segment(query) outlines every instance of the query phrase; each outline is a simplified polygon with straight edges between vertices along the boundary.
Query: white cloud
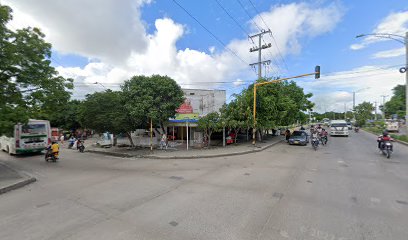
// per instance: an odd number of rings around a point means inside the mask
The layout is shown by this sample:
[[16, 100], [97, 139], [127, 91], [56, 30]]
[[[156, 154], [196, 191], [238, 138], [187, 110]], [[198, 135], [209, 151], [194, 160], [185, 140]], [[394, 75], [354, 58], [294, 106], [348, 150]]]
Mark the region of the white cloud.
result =
[[[247, 39], [233, 39], [227, 44], [228, 48], [235, 52], [242, 60], [238, 60], [233, 54], [226, 49], [218, 49], [213, 46], [208, 47], [210, 54], [189, 48], [177, 49], [176, 44], [187, 32], [189, 27], [175, 22], [169, 18], [156, 19], [154, 26], [156, 30], [153, 34], [146, 34], [145, 25], [140, 18], [141, 6], [148, 1], [122, 0], [119, 5], [115, 0], [98, 1], [94, 0], [85, 1], [75, 0], [70, 1], [52, 0], [45, 0], [37, 2], [26, 0], [5, 0], [7, 4], [18, 10], [17, 18], [25, 19], [29, 16], [44, 29], [46, 29], [47, 38], [58, 52], [81, 55], [93, 60], [83, 68], [73, 67], [58, 67], [57, 70], [64, 76], [75, 78], [76, 88], [75, 96], [79, 96], [84, 92], [98, 90], [101, 86], [92, 83], [98, 82], [109, 88], [118, 88], [121, 83], [133, 75], [145, 75], [158, 74], [170, 76], [183, 86], [193, 88], [212, 88], [221, 86], [219, 82], [239, 83], [236, 79], [255, 79], [255, 73], [251, 71], [247, 64], [257, 60], [257, 55], [248, 51], [250, 45]], [[333, 3], [325, 7], [318, 7], [303, 3], [292, 3], [292, 4], [272, 6], [270, 10], [262, 13], [262, 17], [273, 31], [278, 46], [283, 56], [288, 54], [299, 53], [301, 49], [301, 38], [312, 37], [331, 31], [340, 20], [342, 15], [342, 9]], [[265, 41], [274, 42], [271, 37], [265, 34]], [[272, 56], [277, 58], [278, 52], [272, 48]], [[261, 24], [260, 17], [255, 17], [255, 21]], [[249, 25], [253, 31], [257, 31], [253, 25]]]
[[241, 79], [237, 79], [237, 80], [233, 82], [234, 86], [240, 86], [246, 83]]
[[399, 73], [398, 68], [389, 68], [382, 66], [365, 66], [345, 71], [333, 73], [329, 75], [322, 75], [320, 79], [306, 82], [299, 82], [299, 85], [305, 88], [305, 92], [312, 92], [314, 95], [312, 99], [316, 104], [316, 110], [320, 112], [335, 110], [336, 111], [344, 111], [344, 104], [346, 104], [348, 109], [352, 109], [352, 92], [356, 90], [356, 105], [364, 101], [372, 102], [377, 101], [378, 105], [382, 104], [381, 95], [392, 95], [392, 90], [396, 85], [405, 83], [405, 79], [404, 74]]
[[[402, 36], [405, 36], [405, 34], [408, 30], [408, 11], [404, 11], [402, 12], [398, 12], [392, 13], [383, 19], [381, 21], [372, 31], [372, 33], [385, 33], [394, 34]], [[368, 36], [363, 39], [361, 44], [352, 44], [349, 48], [353, 50], [358, 50], [363, 48], [370, 44], [381, 41], [387, 41], [392, 40], [387, 38], [381, 38], [373, 36]]]
[[[46, 40], [52, 43], [54, 48], [58, 51], [64, 53], [72, 53], [88, 57], [97, 58], [109, 63], [114, 63], [119, 62], [128, 57], [132, 51], [137, 52], [144, 52], [147, 42], [144, 25], [140, 18], [140, 8], [142, 4], [151, 1], [137, 0], [121, 0], [119, 5], [116, 0], [89, 0], [85, 1], [79, 0], [72, 0], [68, 1], [58, 0], [43, 0], [39, 1], [23, 0], [3, 0], [5, 4], [11, 5], [15, 12], [16, 24], [21, 25], [31, 25], [34, 23], [42, 28], [47, 35]], [[30, 18], [36, 19], [31, 23]], [[27, 15], [32, 17], [27, 18]]]
[[401, 48], [393, 49], [385, 51], [381, 51], [374, 54], [373, 54], [372, 58], [389, 58], [403, 56], [405, 53], [405, 47], [403, 47]]

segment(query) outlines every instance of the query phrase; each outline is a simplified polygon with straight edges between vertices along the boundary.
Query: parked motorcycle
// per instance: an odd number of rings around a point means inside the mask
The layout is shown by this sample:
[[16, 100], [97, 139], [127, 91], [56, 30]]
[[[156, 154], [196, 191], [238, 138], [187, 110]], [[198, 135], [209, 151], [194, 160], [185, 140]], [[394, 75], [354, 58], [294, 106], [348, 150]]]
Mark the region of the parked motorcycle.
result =
[[48, 147], [44, 150], [46, 150], [45, 155], [45, 161], [48, 162], [50, 161], [55, 162], [58, 160], [58, 152], [54, 152], [53, 154], [51, 147]]

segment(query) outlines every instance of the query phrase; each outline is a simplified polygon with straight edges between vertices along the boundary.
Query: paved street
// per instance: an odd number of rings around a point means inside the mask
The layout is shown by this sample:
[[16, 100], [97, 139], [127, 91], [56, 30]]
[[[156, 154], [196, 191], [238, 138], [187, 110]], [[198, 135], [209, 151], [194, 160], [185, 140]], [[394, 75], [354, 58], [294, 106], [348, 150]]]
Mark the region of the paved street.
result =
[[311, 147], [291, 146], [281, 143], [262, 152], [239, 156], [202, 159], [161, 160], [145, 159], [127, 159], [87, 153], [81, 154], [72, 150], [62, 150], [62, 161], [55, 163], [46, 163], [41, 155], [14, 158], [0, 152], [0, 159], [6, 160], [7, 164], [33, 174], [39, 180], [23, 188], [0, 195], [0, 239], [182, 239], [300, 239], [334, 240], [357, 239], [408, 239], [408, 147], [395, 143], [395, 152], [390, 160], [378, 153], [375, 136], [361, 131], [346, 138], [330, 138], [328, 146], [321, 147], [315, 152]]

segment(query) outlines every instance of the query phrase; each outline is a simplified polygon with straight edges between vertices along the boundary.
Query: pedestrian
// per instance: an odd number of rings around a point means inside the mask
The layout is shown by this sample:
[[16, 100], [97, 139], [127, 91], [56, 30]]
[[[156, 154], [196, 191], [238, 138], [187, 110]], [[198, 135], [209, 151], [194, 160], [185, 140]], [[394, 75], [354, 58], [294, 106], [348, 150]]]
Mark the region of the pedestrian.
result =
[[286, 129], [285, 134], [286, 141], [289, 142], [289, 140], [291, 133], [289, 129]]
[[164, 133], [161, 138], [160, 143], [160, 149], [161, 149], [165, 148], [167, 151], [167, 137], [165, 133]]
[[63, 144], [64, 144], [64, 136], [65, 135], [61, 134], [60, 139], [60, 143]]

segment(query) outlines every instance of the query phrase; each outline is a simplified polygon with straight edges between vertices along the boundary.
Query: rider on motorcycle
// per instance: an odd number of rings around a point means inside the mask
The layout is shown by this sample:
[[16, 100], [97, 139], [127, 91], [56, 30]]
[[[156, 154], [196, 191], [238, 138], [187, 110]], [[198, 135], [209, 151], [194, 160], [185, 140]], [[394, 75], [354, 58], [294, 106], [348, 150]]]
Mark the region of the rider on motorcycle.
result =
[[383, 143], [387, 141], [391, 141], [392, 139], [389, 135], [387, 131], [385, 131], [384, 130], [383, 135], [379, 136], [377, 140], [378, 144], [378, 148], [381, 150], [383, 147]]
[[59, 146], [57, 142], [53, 141], [51, 147], [52, 154], [54, 155], [57, 160], [59, 156]]

